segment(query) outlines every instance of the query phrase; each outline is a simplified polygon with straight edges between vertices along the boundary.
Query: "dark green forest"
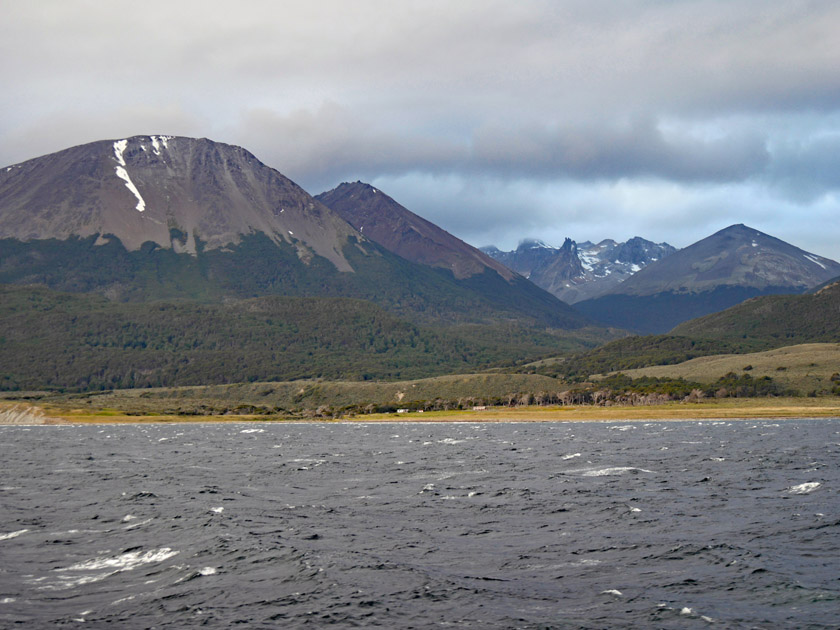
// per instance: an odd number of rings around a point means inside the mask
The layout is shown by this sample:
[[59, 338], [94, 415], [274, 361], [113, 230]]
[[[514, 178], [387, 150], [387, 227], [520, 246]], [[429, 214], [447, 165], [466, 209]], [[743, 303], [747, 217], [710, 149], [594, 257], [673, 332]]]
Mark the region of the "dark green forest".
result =
[[509, 322], [425, 327], [406, 321], [369, 302], [347, 298], [270, 297], [214, 302], [179, 301], [115, 302], [96, 295], [61, 293], [46, 288], [0, 285], [0, 389], [17, 391], [42, 389], [75, 391], [301, 379], [396, 380], [472, 371], [509, 363], [513, 359], [531, 358], [582, 350], [583, 341]]

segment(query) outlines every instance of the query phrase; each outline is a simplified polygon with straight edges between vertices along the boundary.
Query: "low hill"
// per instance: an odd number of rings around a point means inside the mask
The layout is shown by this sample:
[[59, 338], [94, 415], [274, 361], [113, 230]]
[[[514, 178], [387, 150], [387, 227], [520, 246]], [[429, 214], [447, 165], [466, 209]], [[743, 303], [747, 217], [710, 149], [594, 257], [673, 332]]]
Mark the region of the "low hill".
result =
[[624, 371], [625, 375], [631, 377], [681, 378], [702, 383], [712, 383], [727, 373], [748, 374], [754, 379], [769, 378], [782, 387], [792, 389], [804, 394], [809, 393], [822, 395], [837, 391], [840, 384], [840, 344], [836, 343], [794, 345], [757, 353], [712, 356], [697, 358], [676, 365], [656, 366]]
[[766, 296], [751, 299], [724, 311], [686, 322], [678, 326], [665, 335], [634, 336], [616, 340], [576, 356], [555, 360], [545, 360], [526, 368], [542, 373], [574, 379], [584, 379], [591, 375], [659, 365], [670, 366], [700, 357], [727, 354], [742, 354], [773, 349], [791, 345], [821, 342], [840, 342], [840, 282], [834, 282], [810, 294]]
[[750, 338], [777, 346], [808, 342], [825, 342], [840, 341], [840, 282], [834, 282], [811, 294], [791, 296], [768, 296], [752, 299], [724, 311], [686, 322], [673, 329], [672, 334], [700, 339], [732, 340]]

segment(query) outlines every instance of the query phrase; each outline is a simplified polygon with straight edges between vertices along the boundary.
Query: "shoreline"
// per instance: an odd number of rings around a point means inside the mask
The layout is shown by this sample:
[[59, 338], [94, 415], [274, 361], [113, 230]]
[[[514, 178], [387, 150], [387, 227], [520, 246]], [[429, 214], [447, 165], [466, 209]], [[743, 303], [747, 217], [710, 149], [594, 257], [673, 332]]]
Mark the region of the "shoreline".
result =
[[772, 419], [781, 420], [812, 418], [840, 418], [840, 397], [825, 398], [743, 399], [710, 400], [694, 403], [679, 402], [647, 406], [536, 406], [491, 408], [484, 410], [463, 410], [373, 414], [339, 418], [304, 418], [249, 414], [235, 415], [176, 415], [148, 413], [140, 415], [123, 410], [107, 409], [76, 409], [15, 403], [0, 406], [0, 425], [13, 426], [152, 424], [239, 423], [458, 423], [596, 422], [637, 421], [712, 421]]

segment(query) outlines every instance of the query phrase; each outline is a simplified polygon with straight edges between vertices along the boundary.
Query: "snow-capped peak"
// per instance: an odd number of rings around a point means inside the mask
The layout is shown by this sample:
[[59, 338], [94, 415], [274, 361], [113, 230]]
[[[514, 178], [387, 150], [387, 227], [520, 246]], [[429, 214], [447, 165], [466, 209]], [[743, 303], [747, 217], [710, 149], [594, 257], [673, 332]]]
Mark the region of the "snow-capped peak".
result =
[[525, 239], [520, 242], [519, 247], [521, 249], [545, 249], [554, 250], [558, 248], [553, 247], [540, 240], [536, 239]]

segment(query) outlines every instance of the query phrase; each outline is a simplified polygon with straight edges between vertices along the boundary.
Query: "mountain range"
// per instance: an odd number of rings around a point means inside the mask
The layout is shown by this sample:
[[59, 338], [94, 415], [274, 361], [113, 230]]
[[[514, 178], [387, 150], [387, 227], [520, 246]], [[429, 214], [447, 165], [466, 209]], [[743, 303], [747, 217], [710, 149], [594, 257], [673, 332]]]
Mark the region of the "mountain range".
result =
[[[354, 226], [341, 215], [242, 148], [205, 139], [159, 136], [138, 136], [77, 146], [0, 170], [0, 283], [40, 284], [60, 290], [97, 292], [117, 300], [246, 298], [267, 295], [350, 297], [368, 300], [414, 321], [492, 323], [514, 321], [562, 329], [579, 328], [591, 322], [561, 301], [449, 235], [405, 211], [398, 220], [405, 229], [389, 241], [373, 224]], [[324, 196], [338, 207], [346, 207], [338, 190]], [[395, 246], [397, 240], [406, 243], [421, 229], [420, 245]], [[357, 206], [369, 203], [361, 194]], [[399, 205], [387, 200], [389, 211]]]
[[674, 252], [675, 248], [666, 243], [654, 243], [637, 236], [624, 243], [606, 239], [596, 244], [587, 241], [579, 244], [567, 237], [561, 247], [553, 247], [539, 240], [524, 239], [514, 251], [504, 252], [493, 246], [481, 248], [484, 253], [501, 262], [567, 303], [572, 304], [604, 294], [649, 264], [662, 259]]

